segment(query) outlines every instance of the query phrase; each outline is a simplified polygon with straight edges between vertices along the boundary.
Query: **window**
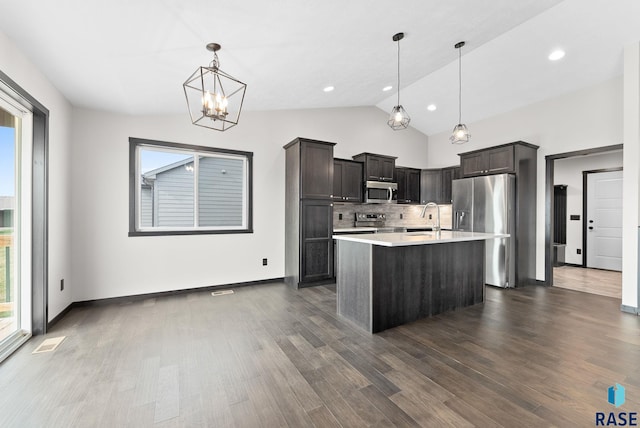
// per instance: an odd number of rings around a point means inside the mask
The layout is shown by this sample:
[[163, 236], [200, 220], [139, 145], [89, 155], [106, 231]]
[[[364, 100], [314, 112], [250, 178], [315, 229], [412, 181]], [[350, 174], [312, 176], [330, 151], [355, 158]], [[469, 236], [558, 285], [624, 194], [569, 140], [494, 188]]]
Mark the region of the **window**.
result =
[[216, 233], [252, 233], [252, 153], [238, 151], [140, 139], [130, 137], [130, 225], [129, 236], [191, 234]]

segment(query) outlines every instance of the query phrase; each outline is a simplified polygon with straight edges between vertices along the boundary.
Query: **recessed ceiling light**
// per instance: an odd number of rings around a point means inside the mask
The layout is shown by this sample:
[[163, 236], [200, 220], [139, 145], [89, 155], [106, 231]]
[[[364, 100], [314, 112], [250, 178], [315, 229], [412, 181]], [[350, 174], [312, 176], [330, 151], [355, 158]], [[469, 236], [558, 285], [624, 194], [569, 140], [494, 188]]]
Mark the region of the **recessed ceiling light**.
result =
[[427, 110], [430, 111], [434, 111], [438, 108], [437, 107], [435, 104], [431, 104], [427, 106]]
[[335, 89], [334, 86], [328, 86], [323, 89], [324, 92], [330, 92], [334, 90]]
[[565, 55], [565, 51], [564, 51], [561, 49], [556, 49], [558, 50], [554, 50], [548, 57], [548, 59], [552, 61], [556, 61], [562, 59]]
[[386, 92], [387, 91], [391, 90], [394, 87], [390, 86], [385, 86], [382, 90]]

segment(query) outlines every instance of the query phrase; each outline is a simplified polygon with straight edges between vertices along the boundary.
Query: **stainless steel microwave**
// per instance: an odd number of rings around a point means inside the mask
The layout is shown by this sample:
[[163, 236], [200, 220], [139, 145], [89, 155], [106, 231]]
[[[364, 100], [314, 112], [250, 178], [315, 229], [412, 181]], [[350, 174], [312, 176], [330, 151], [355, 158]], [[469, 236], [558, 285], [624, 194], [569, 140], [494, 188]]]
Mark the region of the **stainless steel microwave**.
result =
[[365, 192], [364, 201], [367, 203], [397, 203], [397, 191], [398, 187], [397, 183], [373, 181], [365, 181]]

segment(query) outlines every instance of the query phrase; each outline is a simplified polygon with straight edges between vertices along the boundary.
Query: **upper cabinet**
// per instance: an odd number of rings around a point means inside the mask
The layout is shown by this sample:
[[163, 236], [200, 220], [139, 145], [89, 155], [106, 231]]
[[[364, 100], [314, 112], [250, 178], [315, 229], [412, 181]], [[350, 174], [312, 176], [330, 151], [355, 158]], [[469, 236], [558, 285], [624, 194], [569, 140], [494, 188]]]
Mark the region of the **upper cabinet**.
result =
[[520, 141], [490, 148], [460, 154], [462, 173], [462, 177], [507, 173], [515, 173], [519, 168], [518, 162], [522, 159], [527, 158], [531, 155], [531, 150], [537, 150], [537, 146]]
[[420, 190], [421, 186], [420, 179], [421, 171], [418, 169], [402, 167], [396, 167], [395, 170], [398, 187], [398, 203], [412, 204], [412, 203], [416, 204], [420, 203]]
[[461, 166], [453, 166], [451, 167], [443, 168], [441, 178], [442, 176], [442, 186], [441, 203], [446, 204], [452, 204], [452, 181], [461, 178]]
[[420, 195], [421, 203], [435, 202], [439, 204], [451, 204], [452, 200], [452, 180], [460, 178], [460, 167], [455, 166], [439, 169], [426, 169], [421, 171], [421, 190]]
[[361, 202], [363, 189], [363, 163], [354, 161], [339, 159], [334, 159], [333, 190], [333, 200], [337, 202]]
[[300, 186], [300, 198], [331, 199], [333, 194], [333, 169], [334, 165], [333, 158], [333, 143], [327, 143], [313, 140], [301, 139], [297, 140], [301, 142], [300, 147]]
[[442, 187], [442, 169], [425, 169], [421, 171], [421, 203], [425, 204], [429, 202], [441, 203]]
[[364, 174], [363, 176], [365, 181], [386, 181], [390, 182], [394, 181], [394, 174], [396, 157], [381, 155], [370, 153], [362, 153], [353, 157], [353, 160], [364, 163]]

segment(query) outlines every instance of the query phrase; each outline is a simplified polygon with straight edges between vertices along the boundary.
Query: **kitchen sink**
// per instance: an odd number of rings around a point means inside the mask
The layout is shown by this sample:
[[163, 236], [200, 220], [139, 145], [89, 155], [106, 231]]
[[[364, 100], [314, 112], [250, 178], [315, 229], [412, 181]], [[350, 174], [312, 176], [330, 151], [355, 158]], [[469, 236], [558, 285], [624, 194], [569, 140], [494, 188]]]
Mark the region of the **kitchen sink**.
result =
[[406, 227], [405, 230], [407, 232], [429, 232], [433, 231], [433, 228], [428, 226], [424, 226], [426, 227]]
[[434, 236], [436, 232], [430, 231], [419, 231], [415, 232], [410, 232], [406, 233], [406, 235], [411, 236]]

